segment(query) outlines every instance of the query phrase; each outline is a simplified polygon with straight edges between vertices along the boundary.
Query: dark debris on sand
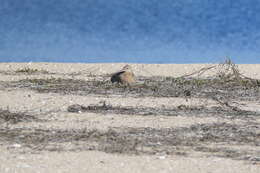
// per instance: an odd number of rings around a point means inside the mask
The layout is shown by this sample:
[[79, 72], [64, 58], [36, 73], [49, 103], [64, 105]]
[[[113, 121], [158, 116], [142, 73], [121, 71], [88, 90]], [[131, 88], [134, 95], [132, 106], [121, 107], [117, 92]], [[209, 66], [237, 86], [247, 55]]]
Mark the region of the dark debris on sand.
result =
[[239, 119], [239, 118], [243, 119], [248, 118], [253, 118], [256, 116], [260, 116], [260, 112], [249, 111], [243, 110], [235, 107], [227, 108], [220, 106], [212, 107], [210, 108], [202, 106], [194, 106], [180, 105], [176, 107], [169, 108], [161, 107], [142, 107], [120, 106], [115, 106], [108, 104], [105, 102], [100, 102], [102, 103], [86, 106], [78, 104], [75, 104], [68, 106], [67, 110], [68, 112], [79, 113], [87, 112], [103, 114], [103, 115], [110, 114], [131, 115], [154, 116], [158, 115], [159, 116], [180, 116], [213, 117], [221, 117], [231, 119], [235, 118]]
[[14, 124], [16, 123], [23, 122], [27, 122], [39, 120], [37, 118], [31, 115], [29, 115], [25, 113], [17, 112], [18, 113], [11, 112], [8, 110], [6, 110], [0, 109], [0, 124], [2, 121], [2, 123], [6, 122]]
[[71, 79], [54, 78], [44, 79], [26, 79], [14, 82], [9, 83], [9, 87], [28, 88], [43, 93], [49, 93], [49, 92], [65, 94], [86, 95], [101, 95], [105, 96], [112, 95], [118, 95], [134, 97], [170, 97], [201, 98], [211, 98], [217, 96], [221, 98], [226, 98], [238, 100], [260, 100], [260, 82], [257, 80], [253, 81], [245, 79], [240, 81], [232, 79], [224, 81], [223, 79], [207, 79], [185, 78], [159, 77], [151, 77], [149, 78], [139, 77], [140, 84], [133, 86], [128, 86], [112, 84], [110, 81], [102, 80], [90, 80], [90, 81]]
[[[247, 145], [248, 146], [260, 146], [260, 127], [253, 124], [246, 124], [240, 125], [228, 123], [215, 123], [211, 124], [203, 124], [193, 125], [189, 127], [157, 129], [151, 128], [111, 128], [105, 131], [81, 129], [64, 130], [54, 129], [45, 130], [41, 129], [28, 129], [24, 128], [14, 129], [0, 129], [0, 141], [4, 140], [13, 143], [17, 143], [34, 151], [48, 150], [49, 151], [70, 151], [97, 150], [111, 153], [134, 154], [154, 154], [163, 153], [167, 155], [174, 154], [189, 155], [189, 151], [198, 151], [212, 154], [223, 157], [227, 157], [235, 159], [243, 159], [247, 160], [260, 157], [260, 153], [250, 151], [240, 151], [239, 148], [227, 148], [226, 146], [234, 145], [239, 146]], [[207, 144], [222, 144], [217, 147], [212, 148]]]
[[[30, 78], [8, 83], [8, 87], [28, 88], [39, 92], [46, 93], [50, 92], [64, 94], [87, 95], [100, 95], [104, 96], [113, 95], [118, 95], [134, 97], [170, 97], [201, 98], [212, 98], [217, 96], [218, 98], [238, 100], [260, 100], [260, 80], [247, 77], [240, 73], [238, 67], [229, 58], [222, 64], [216, 65], [201, 69], [193, 73], [176, 78], [172, 77], [161, 77], [163, 76], [147, 77], [137, 76], [138, 83], [130, 86], [122, 85], [112, 84], [107, 76], [92, 77], [90, 80], [66, 79], [61, 78], [33, 79]], [[203, 73], [214, 68], [218, 69], [218, 72], [210, 78], [202, 78], [198, 76]], [[36, 71], [29, 69], [22, 69], [21, 72]]]

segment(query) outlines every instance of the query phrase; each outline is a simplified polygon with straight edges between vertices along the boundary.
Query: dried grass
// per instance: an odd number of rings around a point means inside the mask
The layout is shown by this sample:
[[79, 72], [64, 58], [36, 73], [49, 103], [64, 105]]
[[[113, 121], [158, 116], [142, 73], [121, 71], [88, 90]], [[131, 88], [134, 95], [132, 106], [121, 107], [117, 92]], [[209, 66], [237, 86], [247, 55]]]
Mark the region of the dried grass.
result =
[[260, 146], [260, 134], [259, 127], [253, 124], [245, 124], [239, 125], [228, 123], [214, 123], [212, 124], [203, 124], [193, 125], [189, 127], [177, 128], [156, 129], [152, 128], [112, 128], [106, 131], [79, 129], [64, 130], [54, 129], [45, 130], [41, 129], [28, 129], [24, 128], [14, 129], [0, 129], [0, 141], [6, 141], [12, 143], [17, 143], [34, 151], [40, 151], [44, 150], [51, 151], [70, 151], [97, 150], [110, 153], [133, 154], [156, 154], [160, 153], [169, 154], [180, 154], [188, 155], [187, 151], [199, 151], [207, 153], [213, 153], [222, 157], [227, 157], [235, 159], [257, 158], [260, 153], [256, 153], [249, 151], [245, 152], [238, 149], [221, 147], [211, 149], [207, 144], [235, 145]]
[[22, 113], [18, 112], [17, 113], [11, 112], [7, 109], [6, 110], [0, 109], [0, 122], [4, 123], [5, 122], [11, 123], [13, 124], [17, 123], [22, 122], [37, 121], [38, 119], [35, 117], [31, 115], [29, 115], [23, 112]]

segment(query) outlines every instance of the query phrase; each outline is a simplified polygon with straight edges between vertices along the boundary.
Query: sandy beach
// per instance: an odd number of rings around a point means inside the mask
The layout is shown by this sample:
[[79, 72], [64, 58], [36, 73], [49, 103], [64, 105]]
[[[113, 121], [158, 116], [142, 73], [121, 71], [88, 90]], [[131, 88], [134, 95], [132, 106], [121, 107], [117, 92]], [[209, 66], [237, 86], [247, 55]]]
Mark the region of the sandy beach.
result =
[[[0, 173], [67, 172], [116, 172], [121, 173], [140, 172], [217, 173], [227, 172], [234, 173], [260, 173], [260, 64], [240, 64], [234, 67], [240, 72], [234, 75], [232, 70], [226, 68], [230, 66], [215, 64], [130, 64], [137, 79], [136, 86], [123, 86], [110, 83], [110, 75], [121, 69], [126, 64], [36, 63], [0, 63], [0, 151]], [[72, 112], [67, 108], [74, 105], [81, 105], [78, 111]]]

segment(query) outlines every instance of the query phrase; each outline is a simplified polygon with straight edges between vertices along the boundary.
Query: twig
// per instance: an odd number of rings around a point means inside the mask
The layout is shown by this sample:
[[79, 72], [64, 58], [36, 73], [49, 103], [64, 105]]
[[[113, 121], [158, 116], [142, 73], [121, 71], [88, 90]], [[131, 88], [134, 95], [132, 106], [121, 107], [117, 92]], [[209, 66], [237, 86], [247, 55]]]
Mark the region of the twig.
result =
[[188, 74], [178, 77], [179, 78], [183, 78], [191, 76], [197, 74], [201, 75], [207, 71], [211, 69], [216, 67], [216, 65], [208, 67], [201, 68], [200, 70], [199, 70], [192, 73]]

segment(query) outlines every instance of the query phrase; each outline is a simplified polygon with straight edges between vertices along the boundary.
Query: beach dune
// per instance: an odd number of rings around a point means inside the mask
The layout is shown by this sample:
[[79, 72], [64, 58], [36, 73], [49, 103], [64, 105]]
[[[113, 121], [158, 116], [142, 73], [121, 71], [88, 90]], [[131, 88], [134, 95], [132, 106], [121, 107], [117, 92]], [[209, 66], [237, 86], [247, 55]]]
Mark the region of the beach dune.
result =
[[[122, 69], [127, 63], [88, 64], [80, 63], [0, 63], [0, 147], [1, 151], [0, 160], [0, 173], [15, 172], [23, 173], [38, 172], [114, 172], [118, 173], [143, 172], [159, 172], [200, 173], [205, 172], [220, 173], [224, 172], [243, 173], [260, 173], [260, 142], [259, 138], [260, 116], [259, 90], [260, 86], [260, 64], [241, 64], [233, 66], [238, 70], [239, 79], [231, 78], [233, 72], [224, 65], [218, 64], [130, 64], [140, 87], [122, 86], [114, 84], [110, 81], [111, 74]], [[67, 108], [72, 105], [78, 105], [78, 111], [70, 112]]]

